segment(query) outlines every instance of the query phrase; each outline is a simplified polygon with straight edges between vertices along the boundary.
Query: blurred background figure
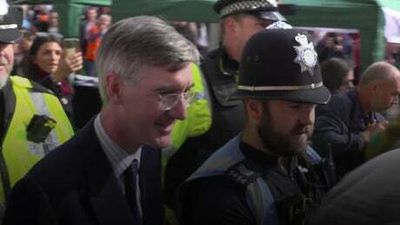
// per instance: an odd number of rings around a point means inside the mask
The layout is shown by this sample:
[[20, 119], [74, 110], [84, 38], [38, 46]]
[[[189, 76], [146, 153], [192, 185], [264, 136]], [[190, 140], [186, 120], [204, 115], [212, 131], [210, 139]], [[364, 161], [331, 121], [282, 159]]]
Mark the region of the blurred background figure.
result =
[[349, 55], [351, 52], [352, 45], [350, 41], [350, 37], [342, 33], [328, 32], [327, 32], [318, 43], [316, 48], [319, 58], [319, 62], [321, 63], [328, 59], [333, 57], [342, 58], [346, 58], [346, 55]]
[[84, 57], [85, 61], [85, 66], [86, 74], [90, 76], [95, 77], [96, 75], [95, 64], [97, 52], [98, 50], [103, 36], [110, 26], [111, 24], [111, 20], [112, 20], [111, 16], [106, 14], [103, 14], [99, 16], [100, 17], [96, 20], [96, 24], [89, 29], [86, 35], [86, 49]]
[[48, 25], [47, 30], [48, 33], [53, 33], [60, 34], [59, 31], [59, 16], [57, 11], [53, 10], [52, 9], [49, 13]]
[[60, 39], [56, 36], [48, 34], [40, 34], [43, 36], [37, 36], [34, 40], [30, 50], [28, 59], [26, 65], [25, 63], [24, 75], [48, 88], [54, 92], [60, 100], [70, 119], [74, 118], [73, 117], [71, 100], [73, 95], [73, 90], [68, 80], [68, 76], [72, 73], [82, 69], [82, 56], [80, 52], [77, 52], [72, 55], [68, 55], [63, 52], [62, 43]]
[[84, 19], [80, 25], [80, 38], [79, 36], [81, 47], [82, 54], [85, 55], [87, 42], [88, 36], [88, 31], [92, 28], [90, 27], [95, 26], [98, 13], [97, 12], [97, 8], [93, 7], [88, 7], [86, 10]]
[[384, 112], [398, 103], [400, 91], [400, 73], [398, 69], [390, 64], [382, 61], [371, 64], [362, 75], [360, 83], [357, 88], [337, 95], [333, 95], [328, 104], [317, 108], [316, 115], [315, 130], [312, 139], [313, 147], [323, 156], [332, 153], [336, 167], [338, 178], [342, 177], [348, 172], [365, 162], [365, 150], [373, 135], [383, 131], [387, 128], [388, 122], [381, 112]]
[[205, 56], [207, 53], [207, 43], [204, 42], [202, 35], [204, 35], [204, 27], [202, 27], [200, 23], [199, 25], [194, 22], [180, 21], [171, 21], [170, 24], [181, 34], [186, 38], [196, 45], [196, 46], [200, 52], [201, 55]]
[[338, 58], [334, 57], [326, 60], [321, 64], [321, 71], [324, 85], [329, 89], [332, 94], [334, 94], [347, 91], [354, 87], [354, 74], [351, 66], [343, 59]]
[[24, 73], [23, 69], [24, 65], [27, 61], [27, 60], [29, 53], [34, 37], [34, 36], [30, 31], [25, 29], [21, 29], [20, 31], [22, 34], [22, 38], [15, 44], [14, 45], [14, 65], [13, 69], [12, 74], [19, 75], [23, 75]]

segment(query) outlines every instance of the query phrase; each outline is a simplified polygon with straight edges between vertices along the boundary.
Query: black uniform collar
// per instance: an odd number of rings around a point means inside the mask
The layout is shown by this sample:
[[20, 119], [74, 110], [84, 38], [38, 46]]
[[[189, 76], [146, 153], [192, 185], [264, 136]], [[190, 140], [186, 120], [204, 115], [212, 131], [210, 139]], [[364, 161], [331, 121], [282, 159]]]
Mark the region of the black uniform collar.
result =
[[4, 132], [4, 114], [5, 108], [3, 89], [0, 89], [0, 140], [4, 139], [3, 138]]
[[297, 161], [297, 157], [288, 157], [284, 158], [265, 152], [258, 150], [253, 147], [242, 141], [240, 143], [240, 149], [243, 155], [244, 155], [248, 162], [253, 162], [251, 166], [256, 168], [256, 170], [263, 171], [274, 167], [278, 169], [281, 173], [288, 175], [292, 173], [296, 168], [298, 163]]
[[239, 62], [231, 58], [228, 54], [223, 46], [220, 47], [221, 51], [221, 56], [219, 62], [219, 68], [222, 74], [229, 76], [237, 76], [239, 71]]
[[271, 165], [275, 166], [278, 162], [278, 157], [274, 155], [264, 152], [258, 150], [253, 147], [242, 141], [240, 143], [240, 147], [241, 151], [246, 158], [247, 159], [249, 159], [257, 164], [264, 166], [271, 167]]
[[12, 86], [10, 78], [8, 78], [6, 85], [0, 90], [1, 94], [0, 95], [0, 102], [1, 112], [0, 117], [1, 115], [0, 126], [0, 142], [2, 142], [3, 135], [5, 134], [10, 122], [15, 109], [15, 105], [16, 99], [15, 95], [12, 89]]

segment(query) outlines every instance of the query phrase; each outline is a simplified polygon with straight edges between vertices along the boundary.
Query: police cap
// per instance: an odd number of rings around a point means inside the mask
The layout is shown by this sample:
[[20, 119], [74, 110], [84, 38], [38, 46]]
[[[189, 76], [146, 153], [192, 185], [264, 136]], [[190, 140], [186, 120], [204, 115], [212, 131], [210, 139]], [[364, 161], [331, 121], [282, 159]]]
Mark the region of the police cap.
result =
[[287, 21], [278, 11], [278, 6], [275, 0], [218, 0], [214, 5], [214, 9], [220, 16], [222, 18], [226, 16], [241, 13], [245, 13], [250, 14], [262, 19], [274, 21]]
[[17, 19], [17, 13], [21, 13], [17, 8], [13, 7], [9, 7], [9, 6], [6, 0], [0, 0], [0, 43], [4, 43], [9, 44], [14, 43], [21, 37], [21, 33], [18, 28], [18, 24], [20, 24]]
[[296, 102], [319, 104], [326, 104], [330, 98], [330, 91], [323, 85], [318, 62], [318, 57], [311, 41], [305, 33], [299, 30], [293, 29], [267, 29], [253, 35], [247, 43], [243, 52], [240, 64], [240, 71], [238, 87], [235, 97], [243, 98], [247, 97], [264, 100], [284, 100]]

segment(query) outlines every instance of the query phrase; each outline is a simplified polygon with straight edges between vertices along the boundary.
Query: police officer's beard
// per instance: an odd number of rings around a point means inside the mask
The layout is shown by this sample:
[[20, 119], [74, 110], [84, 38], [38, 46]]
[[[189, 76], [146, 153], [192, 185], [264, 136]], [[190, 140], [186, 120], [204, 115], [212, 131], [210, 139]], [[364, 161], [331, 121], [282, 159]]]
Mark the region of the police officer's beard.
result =
[[[308, 125], [302, 125], [300, 124], [290, 131], [289, 134], [284, 134], [277, 132], [276, 126], [279, 126], [279, 124], [272, 124], [268, 110], [266, 110], [261, 121], [260, 125], [258, 129], [258, 133], [262, 141], [265, 148], [272, 153], [281, 156], [291, 156], [300, 154], [304, 152], [308, 143], [308, 141], [312, 134], [313, 130], [312, 126]], [[299, 133], [303, 133], [303, 135], [299, 137]], [[307, 136], [304, 139], [304, 133]]]

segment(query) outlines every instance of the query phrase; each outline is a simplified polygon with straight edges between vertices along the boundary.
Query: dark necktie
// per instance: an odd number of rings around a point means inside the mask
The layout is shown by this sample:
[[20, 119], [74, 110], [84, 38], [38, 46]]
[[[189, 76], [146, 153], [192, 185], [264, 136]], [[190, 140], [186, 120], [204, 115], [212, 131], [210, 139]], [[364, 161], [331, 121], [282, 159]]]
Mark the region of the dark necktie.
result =
[[137, 203], [137, 198], [136, 183], [138, 172], [138, 160], [134, 159], [129, 167], [124, 171], [125, 187], [125, 195], [128, 203], [134, 216], [135, 221], [134, 225], [135, 224], [141, 225], [141, 219]]

